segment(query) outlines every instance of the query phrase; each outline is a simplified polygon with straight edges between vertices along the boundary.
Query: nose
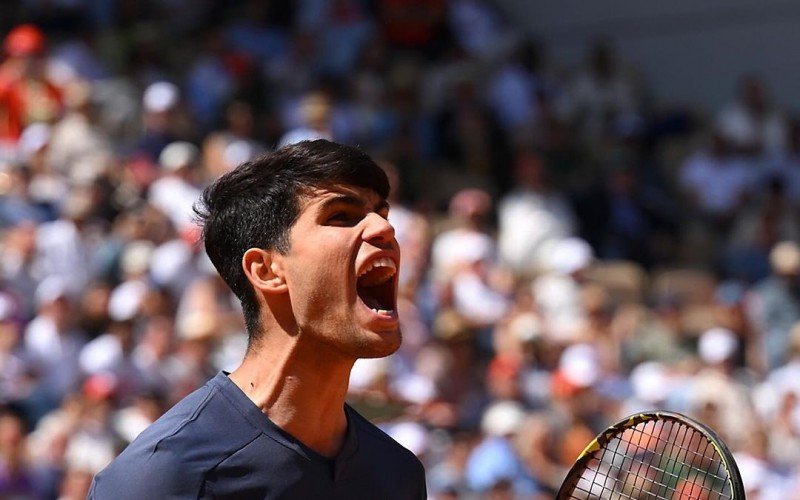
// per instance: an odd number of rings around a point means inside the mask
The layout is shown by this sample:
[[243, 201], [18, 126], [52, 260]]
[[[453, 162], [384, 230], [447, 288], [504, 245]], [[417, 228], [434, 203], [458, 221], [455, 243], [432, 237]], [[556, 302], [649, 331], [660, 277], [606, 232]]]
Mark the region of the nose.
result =
[[368, 242], [386, 244], [394, 241], [395, 234], [395, 230], [388, 220], [376, 213], [371, 213], [365, 218], [366, 226], [363, 233], [363, 239]]

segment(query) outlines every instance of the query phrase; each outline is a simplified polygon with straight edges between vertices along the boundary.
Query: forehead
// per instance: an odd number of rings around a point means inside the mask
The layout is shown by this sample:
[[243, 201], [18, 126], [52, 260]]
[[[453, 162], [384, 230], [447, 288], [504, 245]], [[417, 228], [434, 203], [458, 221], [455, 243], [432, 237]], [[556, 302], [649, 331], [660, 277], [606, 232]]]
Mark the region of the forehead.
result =
[[300, 196], [300, 213], [316, 209], [321, 209], [336, 200], [341, 200], [345, 202], [362, 204], [373, 210], [387, 207], [386, 200], [373, 190], [369, 188], [350, 185], [336, 184], [334, 185], [309, 189]]

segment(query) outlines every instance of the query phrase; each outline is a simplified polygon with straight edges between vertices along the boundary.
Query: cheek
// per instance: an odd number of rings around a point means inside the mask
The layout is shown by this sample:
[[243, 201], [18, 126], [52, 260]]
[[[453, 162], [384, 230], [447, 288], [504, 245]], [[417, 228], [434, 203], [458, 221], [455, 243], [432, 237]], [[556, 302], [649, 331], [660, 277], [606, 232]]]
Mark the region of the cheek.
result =
[[353, 287], [354, 252], [350, 243], [332, 235], [322, 235], [313, 241], [305, 241], [302, 248], [297, 247], [293, 248], [292, 267], [287, 277], [296, 310], [302, 308], [304, 316], [311, 317], [320, 315], [325, 308], [319, 306], [331, 307], [337, 302], [348, 302], [348, 289]]

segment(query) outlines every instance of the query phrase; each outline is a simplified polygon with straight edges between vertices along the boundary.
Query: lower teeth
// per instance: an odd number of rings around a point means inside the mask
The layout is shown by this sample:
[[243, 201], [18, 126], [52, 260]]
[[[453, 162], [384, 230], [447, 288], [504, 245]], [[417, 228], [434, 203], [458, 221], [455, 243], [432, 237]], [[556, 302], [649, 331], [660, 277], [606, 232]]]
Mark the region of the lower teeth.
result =
[[373, 308], [372, 310], [380, 314], [390, 315], [393, 311], [394, 310], [388, 310]]

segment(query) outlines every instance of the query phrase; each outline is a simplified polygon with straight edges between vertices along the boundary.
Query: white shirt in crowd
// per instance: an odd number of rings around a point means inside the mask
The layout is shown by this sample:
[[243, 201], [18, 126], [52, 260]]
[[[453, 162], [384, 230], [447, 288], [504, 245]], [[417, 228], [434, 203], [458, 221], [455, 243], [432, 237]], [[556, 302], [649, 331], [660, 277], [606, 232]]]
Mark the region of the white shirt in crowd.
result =
[[566, 200], [558, 194], [541, 194], [530, 191], [518, 191], [510, 194], [501, 201], [498, 208], [499, 226], [498, 247], [501, 260], [517, 272], [532, 272], [542, 267], [547, 256], [543, 254], [548, 242], [558, 241], [575, 234], [576, 226], [574, 215]]

